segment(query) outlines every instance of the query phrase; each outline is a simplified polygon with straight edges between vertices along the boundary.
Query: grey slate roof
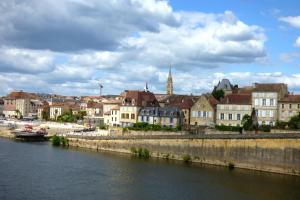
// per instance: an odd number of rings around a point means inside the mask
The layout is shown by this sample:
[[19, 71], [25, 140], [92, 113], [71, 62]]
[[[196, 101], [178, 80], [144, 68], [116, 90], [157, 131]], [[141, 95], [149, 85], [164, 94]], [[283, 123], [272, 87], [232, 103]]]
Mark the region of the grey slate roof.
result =
[[175, 107], [145, 107], [141, 109], [139, 113], [140, 116], [146, 116], [163, 117], [179, 117], [183, 116], [183, 114], [182, 112], [179, 108]]

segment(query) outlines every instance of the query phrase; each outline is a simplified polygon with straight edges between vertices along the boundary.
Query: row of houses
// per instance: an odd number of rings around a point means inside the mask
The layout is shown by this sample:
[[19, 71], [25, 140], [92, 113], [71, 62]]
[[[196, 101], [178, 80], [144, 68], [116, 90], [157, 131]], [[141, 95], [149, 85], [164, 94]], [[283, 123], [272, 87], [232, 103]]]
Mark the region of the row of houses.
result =
[[[70, 97], [38, 95], [21, 91], [13, 91], [3, 99], [3, 113], [7, 118], [23, 116], [24, 117], [35, 116], [41, 119], [46, 112], [50, 119], [54, 120], [65, 112], [72, 110], [74, 115], [80, 111], [85, 111], [87, 115], [83, 118], [85, 123], [97, 125], [105, 125], [113, 127], [126, 127], [138, 122], [145, 122], [151, 124], [160, 124], [161, 126], [174, 128], [180, 126], [190, 127], [222, 125], [220, 124], [235, 126], [241, 125], [241, 121], [246, 114], [251, 115], [252, 110], [255, 109], [259, 124], [275, 125], [276, 121], [287, 121], [293, 116], [297, 115], [300, 111], [300, 95], [295, 95], [289, 92], [286, 84], [280, 83], [256, 83], [251, 86], [240, 88], [236, 85], [232, 85], [229, 80], [224, 79], [215, 86], [214, 90], [223, 90], [225, 95], [224, 97], [218, 100], [210, 93], [199, 95], [201, 96], [187, 95], [177, 95], [170, 91], [166, 94], [155, 94], [147, 90], [126, 90], [119, 95], [106, 97], [93, 96], [79, 97]], [[168, 89], [173, 88], [168, 85]]]

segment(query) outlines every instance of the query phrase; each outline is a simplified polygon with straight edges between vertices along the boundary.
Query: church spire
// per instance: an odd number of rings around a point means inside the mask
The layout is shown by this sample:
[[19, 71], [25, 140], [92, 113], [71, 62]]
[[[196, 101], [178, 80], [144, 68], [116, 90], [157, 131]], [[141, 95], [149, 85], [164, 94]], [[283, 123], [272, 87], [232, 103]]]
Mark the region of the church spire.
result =
[[173, 95], [173, 83], [172, 76], [171, 67], [170, 65], [169, 72], [169, 73], [167, 81], [167, 88], [166, 88], [168, 96], [169, 95]]

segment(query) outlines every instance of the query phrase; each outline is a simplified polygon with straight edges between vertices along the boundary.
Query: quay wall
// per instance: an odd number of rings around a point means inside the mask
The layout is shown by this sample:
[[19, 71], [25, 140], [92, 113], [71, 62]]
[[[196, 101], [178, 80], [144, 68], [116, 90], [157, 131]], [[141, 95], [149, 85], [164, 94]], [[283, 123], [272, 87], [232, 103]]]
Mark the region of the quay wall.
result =
[[300, 134], [267, 134], [265, 135], [233, 135], [191, 136], [148, 136], [98, 137], [89, 138], [87, 137], [69, 137], [69, 145], [75, 147], [109, 151], [124, 153], [130, 153], [131, 147], [140, 148], [147, 148], [151, 153], [151, 157], [156, 157], [182, 160], [185, 155], [189, 155], [192, 162], [197, 162], [201, 163], [226, 166], [233, 165], [238, 168], [250, 169], [271, 172], [295, 175], [300, 176]]

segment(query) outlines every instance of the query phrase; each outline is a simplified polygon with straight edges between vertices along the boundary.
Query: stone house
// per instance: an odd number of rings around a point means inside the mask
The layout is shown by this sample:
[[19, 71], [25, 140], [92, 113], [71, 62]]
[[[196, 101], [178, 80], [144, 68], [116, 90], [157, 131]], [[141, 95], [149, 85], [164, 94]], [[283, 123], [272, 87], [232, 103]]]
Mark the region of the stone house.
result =
[[31, 115], [37, 115], [37, 109], [38, 103], [35, 102], [38, 101], [38, 97], [36, 95], [29, 93], [21, 91], [13, 91], [5, 98], [4, 99], [4, 108], [3, 113], [6, 117], [10, 118], [11, 117], [21, 117], [19, 116], [27, 117]]
[[191, 108], [190, 125], [193, 126], [211, 126], [215, 124], [216, 117], [216, 107], [218, 102], [212, 95], [208, 94], [202, 94], [199, 99], [195, 102]]
[[183, 123], [186, 127], [190, 125], [190, 123], [191, 109], [195, 102], [198, 98], [197, 96], [181, 95], [170, 95], [164, 99], [164, 103], [160, 102], [160, 105], [164, 105], [161, 107], [176, 107], [180, 109], [184, 115]]
[[140, 110], [138, 117], [138, 121], [141, 122], [145, 122], [149, 124], [158, 124], [164, 127], [174, 128], [185, 125], [184, 124], [184, 114], [181, 110], [180, 108], [174, 107], [145, 107]]
[[132, 90], [128, 90], [123, 93], [122, 103], [120, 107], [120, 123], [122, 127], [126, 127], [131, 125], [137, 122], [138, 120], [138, 116], [139, 112], [142, 107], [153, 106], [155, 107], [160, 105], [159, 104], [155, 97], [155, 96], [152, 92], [146, 91]]
[[243, 125], [241, 123], [243, 118], [245, 114], [251, 115], [252, 107], [252, 98], [250, 94], [229, 94], [223, 98], [217, 105], [216, 124], [219, 125], [235, 126], [239, 126]]
[[278, 106], [279, 120], [287, 122], [292, 117], [299, 114], [300, 110], [300, 95], [287, 94], [285, 97], [278, 101]]
[[64, 112], [69, 111], [70, 108], [69, 105], [68, 105], [64, 103], [53, 103], [49, 106], [50, 108], [50, 119], [56, 120], [58, 116], [62, 115]]
[[278, 102], [283, 99], [287, 94], [288, 96], [288, 89], [286, 84], [280, 83], [267, 83], [269, 84], [264, 83], [262, 84], [256, 83], [255, 82], [254, 87], [252, 94], [252, 106], [254, 107], [257, 112], [257, 116], [259, 125], [263, 124], [272, 125], [270, 126], [275, 125], [275, 124], [278, 119]]
[[120, 107], [118, 106], [113, 106], [115, 107], [111, 108], [110, 115], [109, 125], [113, 127], [117, 127], [120, 126]]

